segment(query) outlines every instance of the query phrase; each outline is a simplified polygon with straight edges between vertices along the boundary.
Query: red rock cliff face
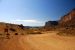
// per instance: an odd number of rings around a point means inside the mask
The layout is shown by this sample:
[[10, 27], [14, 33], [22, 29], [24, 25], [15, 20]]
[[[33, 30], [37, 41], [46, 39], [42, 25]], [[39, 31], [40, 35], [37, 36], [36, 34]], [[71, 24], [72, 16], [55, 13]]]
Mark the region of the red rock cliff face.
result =
[[74, 8], [71, 12], [61, 18], [59, 22], [60, 25], [71, 25], [75, 24], [75, 10]]

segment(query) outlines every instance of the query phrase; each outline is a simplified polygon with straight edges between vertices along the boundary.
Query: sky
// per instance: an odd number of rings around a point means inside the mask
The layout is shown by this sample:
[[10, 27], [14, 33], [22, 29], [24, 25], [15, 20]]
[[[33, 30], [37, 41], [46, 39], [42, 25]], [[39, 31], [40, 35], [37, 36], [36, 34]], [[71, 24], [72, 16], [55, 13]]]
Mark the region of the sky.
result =
[[74, 8], [75, 8], [75, 0], [0, 0], [0, 22], [12, 23], [17, 24], [23, 24], [25, 26], [44, 26], [45, 24], [45, 22], [52, 20], [51, 21], [55, 20], [59, 20], [61, 17], [62, 16], [69, 12]]

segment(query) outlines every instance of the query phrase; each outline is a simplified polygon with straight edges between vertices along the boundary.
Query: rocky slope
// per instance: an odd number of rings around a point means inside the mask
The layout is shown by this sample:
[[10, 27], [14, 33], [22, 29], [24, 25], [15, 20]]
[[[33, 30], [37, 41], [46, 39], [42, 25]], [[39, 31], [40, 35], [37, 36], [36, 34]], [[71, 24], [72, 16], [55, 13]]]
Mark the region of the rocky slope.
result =
[[60, 18], [62, 19], [59, 20], [59, 24], [63, 26], [74, 26], [75, 24], [75, 9], [72, 9], [72, 11]]
[[46, 22], [45, 26], [49, 27], [50, 26], [54, 26], [58, 25], [58, 22], [56, 21], [49, 21], [47, 22]]
[[48, 28], [54, 26], [62, 26], [60, 27], [65, 26], [71, 26], [75, 27], [75, 9], [72, 9], [69, 13], [61, 17], [61, 19], [57, 21], [49, 21], [45, 23], [45, 27]]
[[[75, 36], [75, 9], [72, 9], [70, 12], [63, 16], [62, 16], [60, 20], [58, 20], [58, 22], [49, 21], [45, 23], [45, 30], [48, 31], [59, 31], [58, 35], [64, 35], [71, 36]], [[57, 25], [57, 23], [58, 23], [58, 24]]]

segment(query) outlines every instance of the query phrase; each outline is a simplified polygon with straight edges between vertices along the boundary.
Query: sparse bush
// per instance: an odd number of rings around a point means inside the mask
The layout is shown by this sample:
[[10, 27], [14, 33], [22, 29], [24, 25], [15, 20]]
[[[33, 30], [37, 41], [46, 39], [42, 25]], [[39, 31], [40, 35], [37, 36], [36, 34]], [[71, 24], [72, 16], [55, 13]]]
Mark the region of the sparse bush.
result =
[[36, 34], [43, 34], [40, 32], [36, 32]]
[[12, 28], [9, 29], [14, 32], [16, 31], [16, 30]]
[[66, 29], [69, 29], [67, 26]]
[[18, 35], [18, 33], [15, 33], [15, 35]]
[[9, 33], [5, 34], [9, 36], [10, 34]]
[[63, 32], [58, 32], [57, 35], [64, 36], [67, 34]]
[[6, 39], [10, 39], [10, 36], [9, 38], [10, 34], [8, 32], [6, 35]]
[[18, 26], [21, 27], [19, 28], [24, 29], [24, 26], [22, 24]]
[[4, 32], [7, 32], [8, 34], [8, 29], [6, 28], [5, 27]]
[[40, 32], [30, 32], [27, 34], [43, 34]]
[[75, 36], [75, 28], [74, 30], [72, 29], [65, 29], [67, 30], [62, 30], [58, 33], [57, 34], [57, 35], [61, 35], [62, 37], [62, 35], [65, 36], [63, 35], [68, 36]]

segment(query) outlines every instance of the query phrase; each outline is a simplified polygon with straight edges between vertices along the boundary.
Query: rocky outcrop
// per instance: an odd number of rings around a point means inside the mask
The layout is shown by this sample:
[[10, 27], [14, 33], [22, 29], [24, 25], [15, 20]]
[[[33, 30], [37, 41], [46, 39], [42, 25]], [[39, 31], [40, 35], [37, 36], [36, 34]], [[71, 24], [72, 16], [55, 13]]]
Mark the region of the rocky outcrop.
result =
[[61, 18], [59, 21], [59, 24], [63, 26], [71, 26], [75, 25], [75, 9], [71, 9], [73, 10], [70, 12], [66, 15], [65, 15], [62, 17]]
[[49, 29], [47, 28], [49, 28], [53, 29], [52, 28], [56, 26], [61, 27], [69, 26], [70, 28], [70, 26], [75, 27], [75, 8], [73, 9], [72, 10], [72, 11], [61, 17], [61, 19], [57, 21], [49, 21], [45, 23], [45, 28]]
[[66, 36], [75, 36], [75, 9], [73, 9], [73, 10], [66, 14], [67, 15], [62, 16], [60, 20], [56, 21], [49, 21], [45, 23], [45, 30], [48, 31], [60, 31], [56, 34]]
[[45, 23], [45, 27], [47, 28], [56, 26], [57, 24], [58, 26], [58, 21], [49, 21]]

